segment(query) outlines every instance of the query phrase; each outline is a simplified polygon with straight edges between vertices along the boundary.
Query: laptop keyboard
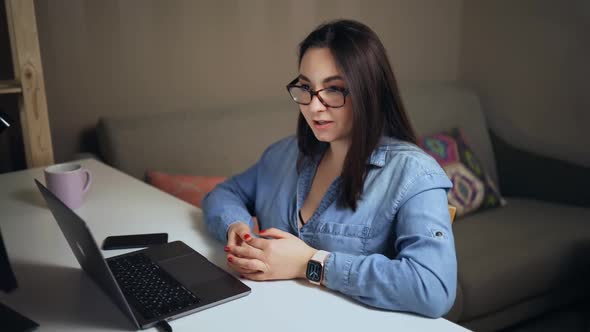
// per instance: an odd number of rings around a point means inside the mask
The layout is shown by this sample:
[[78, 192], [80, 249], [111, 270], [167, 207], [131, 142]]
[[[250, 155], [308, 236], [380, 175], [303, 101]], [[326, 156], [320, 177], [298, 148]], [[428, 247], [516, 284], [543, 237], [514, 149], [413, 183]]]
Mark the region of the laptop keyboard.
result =
[[199, 302], [198, 298], [148, 257], [142, 253], [138, 253], [108, 260], [108, 264], [124, 294], [127, 298], [133, 300], [135, 308], [140, 311], [146, 319], [150, 319], [173, 313], [189, 307]]

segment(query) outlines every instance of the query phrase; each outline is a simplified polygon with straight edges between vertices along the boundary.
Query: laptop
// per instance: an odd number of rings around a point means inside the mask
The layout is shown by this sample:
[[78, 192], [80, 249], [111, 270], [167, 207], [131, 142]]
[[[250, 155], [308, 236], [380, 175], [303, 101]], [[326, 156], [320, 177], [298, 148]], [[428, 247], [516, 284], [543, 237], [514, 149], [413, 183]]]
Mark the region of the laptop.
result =
[[41, 183], [35, 179], [37, 185], [78, 261], [83, 269], [135, 324], [139, 329], [145, 329], [248, 295], [252, 290], [233, 276], [215, 265], [181, 241], [176, 241], [104, 259], [86, 223]]

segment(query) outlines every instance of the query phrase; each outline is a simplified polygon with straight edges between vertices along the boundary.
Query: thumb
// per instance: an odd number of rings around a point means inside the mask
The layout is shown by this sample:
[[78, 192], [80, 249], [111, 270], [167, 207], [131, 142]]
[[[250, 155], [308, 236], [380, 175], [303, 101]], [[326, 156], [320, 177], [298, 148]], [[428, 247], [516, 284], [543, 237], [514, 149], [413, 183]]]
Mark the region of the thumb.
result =
[[236, 233], [243, 241], [247, 241], [253, 238], [252, 237], [250, 234], [250, 230], [248, 226], [247, 225], [243, 225], [246, 227], [239, 227], [236, 229]]
[[287, 232], [280, 230], [276, 228], [270, 228], [268, 229], [259, 231], [260, 236], [267, 237], [271, 237], [277, 239], [282, 239], [291, 236], [291, 234]]

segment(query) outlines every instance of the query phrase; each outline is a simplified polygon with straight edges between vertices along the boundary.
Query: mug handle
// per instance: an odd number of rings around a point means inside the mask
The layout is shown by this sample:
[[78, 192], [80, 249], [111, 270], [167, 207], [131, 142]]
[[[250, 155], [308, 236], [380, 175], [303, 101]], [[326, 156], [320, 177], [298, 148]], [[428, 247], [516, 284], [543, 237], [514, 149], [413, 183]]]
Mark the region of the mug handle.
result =
[[89, 189], [91, 185], [92, 181], [92, 176], [91, 172], [87, 169], [83, 169], [83, 172], [87, 175], [87, 179], [85, 184], [82, 190], [82, 193], [85, 194]]

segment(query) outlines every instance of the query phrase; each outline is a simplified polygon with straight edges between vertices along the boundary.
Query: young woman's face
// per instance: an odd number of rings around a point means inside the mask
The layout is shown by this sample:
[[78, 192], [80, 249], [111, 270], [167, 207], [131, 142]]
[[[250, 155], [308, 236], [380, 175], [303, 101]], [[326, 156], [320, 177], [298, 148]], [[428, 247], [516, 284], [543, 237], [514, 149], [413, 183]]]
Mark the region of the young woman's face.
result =
[[[314, 134], [319, 141], [331, 143], [337, 141], [348, 141], [350, 137], [352, 129], [352, 119], [353, 117], [351, 96], [347, 95], [343, 106], [338, 108], [333, 108], [325, 105], [319, 100], [318, 96], [314, 96], [309, 105], [299, 105], [300, 110]], [[315, 91], [326, 88], [342, 89], [347, 87], [342, 75], [329, 49], [327, 48], [310, 48], [305, 53], [300, 64], [300, 73], [298, 85], [306, 86]]]

